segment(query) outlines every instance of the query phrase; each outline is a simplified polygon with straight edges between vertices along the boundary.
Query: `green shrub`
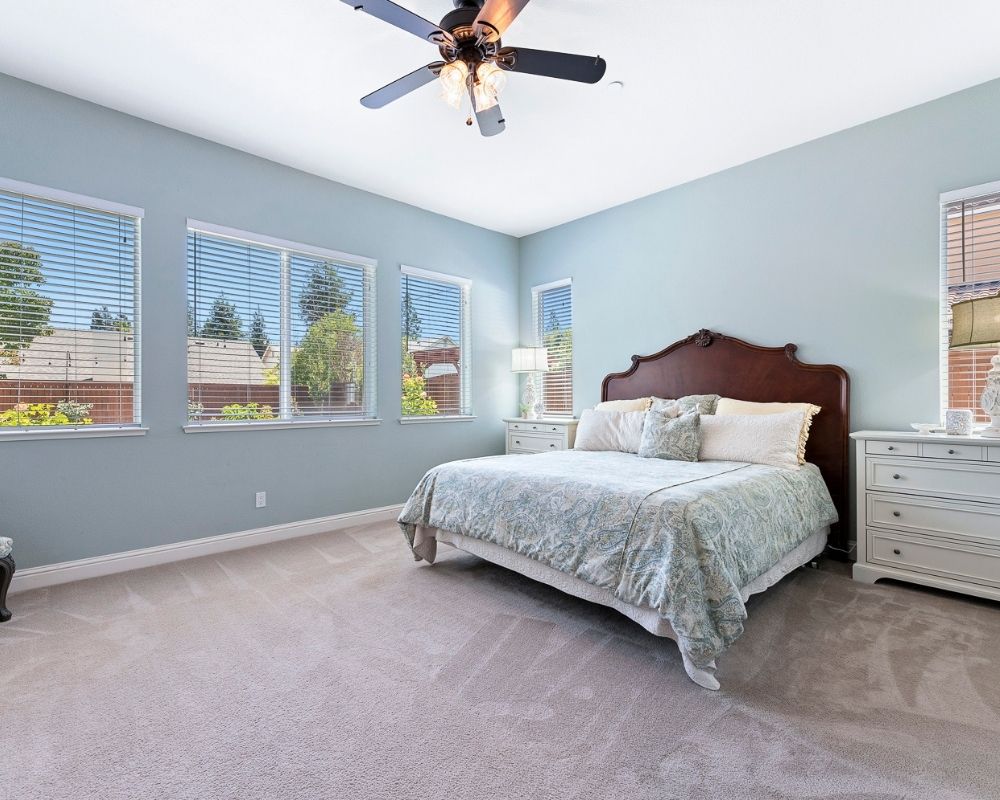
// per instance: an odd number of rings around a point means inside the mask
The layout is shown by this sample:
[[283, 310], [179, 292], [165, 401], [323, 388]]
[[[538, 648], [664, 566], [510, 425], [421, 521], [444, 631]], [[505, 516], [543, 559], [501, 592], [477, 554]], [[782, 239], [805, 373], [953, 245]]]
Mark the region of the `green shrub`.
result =
[[246, 404], [232, 404], [225, 406], [221, 409], [222, 417], [224, 421], [259, 420], [267, 420], [274, 419], [274, 415], [271, 406], [267, 405], [261, 405], [254, 402]]
[[57, 413], [65, 415], [73, 424], [90, 424], [92, 421], [87, 416], [93, 407], [94, 403], [80, 403], [68, 401], [60, 401], [56, 406]]
[[[69, 403], [70, 409], [76, 418], [72, 418], [54, 404], [35, 404], [19, 403], [4, 412], [0, 412], [0, 427], [48, 426], [69, 425], [75, 424], [90, 425], [94, 421], [84, 416], [92, 404], [85, 404]], [[65, 404], [59, 403], [60, 408]]]

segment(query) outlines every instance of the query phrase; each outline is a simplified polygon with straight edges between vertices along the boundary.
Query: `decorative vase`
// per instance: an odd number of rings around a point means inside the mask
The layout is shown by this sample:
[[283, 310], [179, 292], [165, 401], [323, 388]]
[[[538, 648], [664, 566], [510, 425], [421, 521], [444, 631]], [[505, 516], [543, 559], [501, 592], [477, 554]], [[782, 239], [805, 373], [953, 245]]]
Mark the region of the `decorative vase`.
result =
[[1000, 354], [993, 357], [991, 361], [992, 367], [986, 378], [986, 386], [981, 397], [981, 407], [991, 418], [990, 426], [981, 431], [981, 435], [992, 438], [1000, 438]]

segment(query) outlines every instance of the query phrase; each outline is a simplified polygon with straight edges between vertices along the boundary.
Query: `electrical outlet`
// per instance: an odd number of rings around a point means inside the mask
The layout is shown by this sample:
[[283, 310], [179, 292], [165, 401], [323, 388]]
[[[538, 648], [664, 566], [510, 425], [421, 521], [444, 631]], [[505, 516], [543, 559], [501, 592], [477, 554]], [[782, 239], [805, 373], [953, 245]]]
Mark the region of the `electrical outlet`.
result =
[[266, 492], [260, 491], [255, 494], [255, 506], [257, 509], [266, 507], [267, 502], [266, 499]]

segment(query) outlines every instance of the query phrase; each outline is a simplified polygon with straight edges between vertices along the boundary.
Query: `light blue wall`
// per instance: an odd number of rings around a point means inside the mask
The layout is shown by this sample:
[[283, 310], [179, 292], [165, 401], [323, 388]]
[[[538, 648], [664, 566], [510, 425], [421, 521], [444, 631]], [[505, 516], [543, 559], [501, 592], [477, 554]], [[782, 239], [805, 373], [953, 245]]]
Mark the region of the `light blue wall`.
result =
[[[15, 536], [17, 565], [27, 567], [402, 502], [426, 468], [449, 459], [503, 452], [502, 418], [515, 410], [516, 386], [509, 370], [509, 350], [517, 339], [517, 240], [309, 175], [240, 152], [0, 75], [0, 176], [143, 207], [143, 422], [151, 428], [145, 437], [70, 441], [0, 442], [0, 534]], [[379, 411], [385, 422], [376, 427], [185, 435], [180, 429], [186, 415], [186, 221], [188, 217], [378, 259]], [[475, 422], [399, 425], [399, 265], [405, 264], [471, 277]], [[267, 490], [268, 508], [256, 511], [253, 502], [255, 490]]]
[[[651, 353], [704, 327], [766, 345], [799, 344], [802, 360], [843, 364], [853, 379], [853, 428], [898, 428], [939, 417], [939, 193], [1000, 179], [1000, 80], [974, 88], [520, 240], [521, 339], [531, 336], [530, 286], [565, 277], [574, 279], [575, 397], [577, 411], [598, 401], [602, 377], [630, 366], [630, 355]], [[684, 152], [650, 153], [655, 159], [684, 158]]]

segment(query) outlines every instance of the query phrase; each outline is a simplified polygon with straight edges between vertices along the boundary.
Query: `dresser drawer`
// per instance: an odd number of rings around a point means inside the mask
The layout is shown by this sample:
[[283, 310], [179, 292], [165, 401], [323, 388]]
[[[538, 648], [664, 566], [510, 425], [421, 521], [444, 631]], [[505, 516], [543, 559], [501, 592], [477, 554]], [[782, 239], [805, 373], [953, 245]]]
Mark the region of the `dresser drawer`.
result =
[[923, 443], [921, 453], [924, 457], [945, 459], [984, 460], [984, 448], [976, 445], [940, 443]]
[[508, 433], [507, 449], [511, 452], [522, 452], [535, 453], [562, 450], [566, 449], [562, 435], [554, 436], [534, 435], [515, 432]]
[[869, 440], [865, 442], [865, 452], [869, 454], [882, 455], [911, 456], [915, 456], [919, 455], [919, 443], [915, 442], [891, 442]]
[[992, 446], [987, 448], [987, 460], [993, 462], [1000, 462], [1000, 446]]
[[565, 429], [565, 426], [556, 425], [530, 421], [525, 421], [521, 422], [514, 422], [508, 423], [508, 432], [529, 433], [534, 433], [557, 434], [561, 437]]
[[1000, 467], [962, 463], [946, 464], [941, 462], [868, 458], [866, 462], [866, 486], [869, 491], [897, 492], [986, 501], [1000, 500]]
[[942, 501], [926, 502], [917, 497], [868, 494], [867, 524], [955, 537], [976, 539], [986, 544], [1000, 543], [1000, 506], [976, 505]]
[[869, 562], [920, 572], [935, 574], [953, 579], [996, 586], [1000, 586], [1000, 550], [939, 541], [929, 538], [910, 537], [906, 534], [868, 530], [868, 558]]

